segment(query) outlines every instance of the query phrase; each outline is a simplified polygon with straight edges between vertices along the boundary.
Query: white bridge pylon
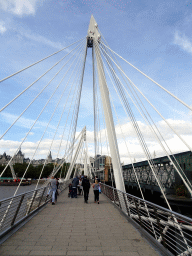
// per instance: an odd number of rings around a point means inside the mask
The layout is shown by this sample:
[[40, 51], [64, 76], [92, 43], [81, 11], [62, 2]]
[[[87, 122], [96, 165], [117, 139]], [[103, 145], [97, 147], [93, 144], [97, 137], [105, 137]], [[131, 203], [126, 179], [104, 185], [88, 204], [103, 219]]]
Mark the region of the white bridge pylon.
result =
[[99, 46], [99, 43], [101, 36], [98, 30], [98, 26], [92, 14], [91, 18], [90, 23], [88, 30], [88, 40], [93, 40], [93, 51], [95, 51], [95, 54], [97, 63], [97, 67], [99, 82], [101, 96], [105, 119], [106, 125], [109, 144], [113, 167], [114, 175], [115, 180], [117, 189], [122, 191], [125, 192], [124, 180], [123, 179], [122, 169], [117, 141], [115, 129], [114, 124], [109, 95], [104, 69]]

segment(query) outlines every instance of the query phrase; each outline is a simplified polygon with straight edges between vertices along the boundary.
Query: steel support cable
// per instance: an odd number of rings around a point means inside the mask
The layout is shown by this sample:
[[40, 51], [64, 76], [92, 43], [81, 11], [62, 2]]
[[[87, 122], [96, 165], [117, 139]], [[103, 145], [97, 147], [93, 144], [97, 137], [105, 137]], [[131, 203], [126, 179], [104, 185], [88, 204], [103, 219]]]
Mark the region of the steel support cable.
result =
[[[143, 107], [143, 109], [140, 105], [132, 91], [133, 96], [137, 103], [136, 105], [133, 100], [129, 94], [124, 86], [123, 86], [125, 90], [138, 110], [142, 116], [141, 111], [145, 117], [147, 121], [150, 125], [152, 127], [150, 127], [156, 135], [156, 137], [158, 137], [158, 140], [165, 153], [170, 161], [174, 166], [175, 168], [180, 170], [182, 173], [186, 181], [189, 185], [190, 188], [191, 184], [184, 172], [180, 166], [177, 160], [165, 140], [155, 123], [147, 110], [139, 97], [139, 94], [138, 96], [135, 90], [135, 92], [140, 102]], [[161, 141], [158, 136], [152, 125], [147, 117], [144, 112], [144, 109], [151, 120], [158, 133], [162, 140], [165, 144], [168, 150], [170, 151], [170, 154], [169, 154]], [[171, 154], [173, 158], [177, 165], [177, 167], [178, 168], [175, 167], [175, 165], [172, 159], [171, 159], [170, 155]], [[140, 108], [140, 111], [137, 106], [137, 104]], [[129, 88], [130, 90], [131, 92], [131, 88]], [[133, 89], [134, 91], [134, 88]]]
[[[192, 187], [190, 182], [187, 177], [183, 171], [180, 167], [178, 168], [172, 160], [165, 148], [161, 142], [158, 136], [155, 131], [154, 132], [160, 144], [163, 148], [167, 156], [173, 165], [174, 167], [177, 171], [179, 175], [188, 189], [191, 195], [192, 195]], [[126, 75], [122, 69], [116, 64], [110, 56], [109, 56], [115, 64], [121, 71], [131, 84], [141, 93], [150, 104], [160, 115], [163, 119], [176, 134], [183, 142], [186, 146], [188, 146], [190, 150], [191, 150], [189, 146], [187, 144], [174, 130], [167, 122], [164, 118], [155, 108], [150, 102], [142, 93]], [[174, 156], [173, 156], [178, 166], [180, 166], [179, 165], [177, 161]], [[129, 96], [131, 98], [127, 91], [125, 87], [123, 86], [125, 90]], [[179, 170], [179, 169], [180, 169], [183, 175], [183, 177], [181, 174]], [[159, 133], [161, 132], [157, 129]], [[151, 129], [155, 130], [153, 128]], [[106, 52], [105, 53], [108, 55]], [[184, 178], [185, 176], [185, 180]], [[161, 136], [162, 138], [162, 135]], [[166, 144], [167, 146], [167, 143]]]
[[[55, 75], [52, 80], [51, 79], [49, 83], [48, 81], [48, 83], [37, 95], [31, 102], [27, 107], [16, 119], [12, 124], [3, 134], [0, 138], [0, 141], [13, 126], [20, 118], [27, 110], [34, 102], [42, 93], [49, 85], [53, 80], [55, 77]], [[75, 54], [76, 52], [71, 56], [71, 57], [64, 65], [61, 69], [63, 69], [72, 58]], [[60, 69], [59, 73], [61, 71]]]
[[78, 116], [80, 104], [81, 95], [83, 82], [85, 67], [86, 60], [87, 54], [87, 41], [85, 47], [85, 52], [83, 66], [81, 78], [80, 85], [79, 95], [77, 103], [77, 107], [75, 115], [75, 123], [73, 133], [73, 137], [72, 144], [74, 143], [75, 139], [76, 129]]
[[91, 165], [89, 152], [88, 147], [87, 137], [86, 139], [86, 143], [87, 153], [87, 166], [89, 166], [89, 170], [88, 168], [89, 172], [88, 171], [89, 174], [91, 179], [92, 174], [91, 169]]
[[[182, 139], [182, 138], [169, 123], [161, 114], [152, 104], [145, 96], [137, 87], [125, 74], [122, 70], [120, 66], [117, 68], [119, 69], [121, 73], [123, 73], [128, 80], [130, 84], [132, 84], [141, 94], [146, 100], [153, 108], [161, 117], [166, 123], [170, 128], [180, 139], [189, 149], [191, 151], [192, 151], [191, 147], [187, 144], [185, 140]], [[114, 62], [116, 66], [118, 65]], [[109, 46], [108, 48], [110, 49]]]
[[[77, 109], [79, 109], [78, 104], [79, 106], [80, 101], [80, 97], [82, 88], [82, 80], [81, 78], [81, 82], [79, 86], [80, 87], [78, 91], [77, 92], [77, 100], [74, 102], [78, 102], [76, 103], [77, 107], [75, 109], [74, 107], [73, 116], [71, 122], [71, 127], [72, 125], [73, 117], [75, 121], [76, 120], [77, 123]], [[73, 149], [74, 142], [75, 136], [74, 138], [75, 134], [74, 132], [73, 140], [71, 149], [72, 147]], [[71, 133], [70, 131], [69, 135], [72, 134], [73, 130], [76, 130], [76, 128], [72, 129], [70, 129]], [[85, 66], [85, 62], [86, 56], [85, 56], [83, 64], [83, 67]], [[66, 148], [67, 151], [67, 148], [69, 140], [69, 136], [68, 135], [68, 140]], [[87, 44], [86, 46], [86, 54], [87, 52]], [[83, 68], [81, 69], [84, 70]], [[75, 118], [74, 116], [75, 114]], [[71, 136], [72, 138], [72, 135]]]
[[[77, 143], [74, 147], [74, 144], [72, 148], [72, 145], [71, 147], [67, 153], [66, 152], [65, 159], [66, 163], [69, 157], [70, 157], [69, 154], [71, 152], [77, 148], [78, 144]], [[57, 173], [63, 166], [64, 164], [64, 160], [56, 170], [55, 168], [55, 172], [53, 174]], [[80, 132], [78, 139], [77, 137], [76, 142], [79, 138], [81, 134]]]
[[[150, 166], [153, 173], [157, 181], [162, 193], [169, 208], [171, 211], [171, 207], [168, 201], [162, 188], [162, 186], [156, 174], [154, 169], [154, 165], [149, 151], [147, 145], [146, 145], [143, 137], [135, 119], [129, 104], [126, 99], [124, 94], [123, 93], [122, 88], [121, 90], [119, 83], [115, 80], [117, 80], [116, 77], [115, 77], [112, 69], [109, 64], [109, 67], [110, 69], [117, 86], [120, 94], [121, 94], [122, 99], [126, 107], [126, 109], [125, 109], [123, 104], [122, 104], [125, 111], [127, 113], [128, 110], [129, 115], [130, 120], [131, 118], [131, 122], [135, 130], [140, 143], [148, 160], [149, 166]], [[117, 92], [118, 96], [119, 98], [119, 94]], [[108, 62], [107, 58], [106, 61]], [[105, 55], [104, 56], [105, 58]]]
[[[53, 93], [43, 108], [37, 118], [34, 122], [30, 129], [20, 144], [20, 145], [15, 152], [13, 157], [11, 158], [6, 166], [2, 172], [0, 176], [1, 178], [3, 174], [4, 173], [8, 166], [11, 162], [16, 153], [19, 149], [23, 143], [26, 139], [32, 129], [36, 123], [46, 107], [50, 101], [51, 99], [52, 98], [59, 87], [60, 86], [57, 86]], [[49, 83], [57, 76], [62, 69], [64, 67], [62, 67], [51, 80]], [[20, 184], [22, 181], [21, 179]]]
[[77, 148], [75, 152], [74, 156], [71, 162], [70, 166], [68, 170], [68, 172], [65, 179], [69, 179], [73, 169], [74, 165], [79, 154], [79, 152], [82, 146], [84, 138], [84, 134], [85, 134], [86, 127], [84, 127], [82, 131], [82, 135], [79, 142], [77, 146]]
[[[62, 143], [65, 131], [69, 116], [71, 109], [71, 108], [75, 94], [76, 90], [75, 91], [75, 86], [74, 89], [72, 100], [71, 99], [68, 113], [67, 117], [63, 131], [59, 146], [57, 154], [57, 157], [55, 158], [58, 158], [60, 151], [60, 150]], [[69, 94], [67, 98], [65, 106], [66, 106], [66, 105], [68, 101], [69, 95], [71, 94]], [[73, 83], [73, 85], [76, 78], [77, 74], [76, 73]], [[54, 166], [54, 170], [53, 171], [55, 170], [55, 164]]]
[[[52, 138], [52, 143], [51, 143], [49, 151], [50, 151], [55, 137], [59, 126], [64, 112], [65, 108], [64, 106], [62, 113], [60, 117], [60, 119], [55, 132], [53, 139]], [[78, 62], [77, 62], [73, 71], [67, 83], [68, 84], [73, 74]], [[70, 94], [69, 92], [68, 97], [67, 99], [68, 100]], [[70, 65], [72, 66], [75, 60], [74, 60], [72, 64]], [[74, 81], [76, 76], [76, 74], [74, 77]], [[43, 168], [44, 170], [45, 162], [44, 164]], [[67, 102], [66, 100], [66, 102], [65, 107], [67, 103]], [[53, 174], [56, 175], [56, 174], [57, 173]], [[72, 87], [71, 88], [72, 90]], [[71, 90], [70, 91], [71, 93]]]
[[83, 155], [83, 151], [84, 147], [82, 147], [80, 157], [80, 166], [81, 164]]
[[[65, 125], [65, 127], [63, 131], [62, 138], [61, 139], [59, 148], [57, 156], [59, 153], [60, 149], [64, 134], [67, 122], [66, 120]], [[75, 90], [70, 104], [70, 109], [68, 113], [67, 119], [68, 121], [69, 114], [71, 109], [71, 105], [73, 101], [73, 99], [75, 95]], [[61, 166], [58, 167], [57, 171], [55, 168], [55, 165], [53, 171], [55, 176], [56, 174], [60, 169], [61, 167], [62, 166], [63, 166], [64, 162], [63, 165], [62, 163]], [[77, 73], [74, 77], [74, 78], [73, 85], [74, 83], [74, 82], [77, 76]]]
[[64, 50], [77, 43], [85, 39], [86, 38], [82, 38], [82, 39], [66, 47], [65, 47], [58, 51], [38, 61], [32, 64], [21, 70], [16, 72], [13, 74], [1, 80], [0, 79], [0, 83], [12, 77], [25, 70], [41, 62], [46, 59], [47, 59], [52, 56]]
[[[35, 124], [37, 120], [35, 122], [27, 134], [23, 140], [20, 145], [15, 152], [15, 154], [13, 155], [17, 154], [16, 153], [19, 149], [27, 137], [31, 130]], [[56, 74], [50, 81], [47, 85], [47, 87], [60, 72], [64, 67], [66, 65], [63, 65], [63, 66]], [[10, 160], [7, 165], [2, 172], [0, 176], [1, 177], [7, 168], [8, 166], [11, 162], [14, 156], [13, 157], [10, 159]], [[53, 96], [56, 91], [57, 90], [59, 86], [58, 86], [52, 95]], [[40, 116], [44, 110], [43, 110], [38, 117], [39, 118]], [[20, 184], [22, 182], [21, 180]], [[52, 97], [49, 99], [50, 100]], [[47, 101], [47, 103], [46, 106], [48, 103]]]
[[[70, 134], [73, 132], [70, 132], [68, 136], [67, 145], [66, 146], [65, 153], [63, 159], [65, 156], [67, 151], [69, 140]], [[72, 124], [74, 117], [75, 113], [74, 115], [75, 111], [75, 108], [74, 108], [72, 117], [71, 122], [70, 128], [72, 125]], [[77, 95], [76, 96], [77, 100], [75, 100], [75, 103], [78, 99], [79, 90], [81, 89], [77, 90]], [[74, 142], [70, 148], [70, 144], [69, 147], [72, 153], [73, 149], [73, 146]], [[72, 131], [71, 127], [70, 130], [71, 131]], [[70, 153], [69, 151], [68, 154]], [[72, 138], [72, 135], [71, 136]], [[62, 167], [62, 164], [61, 165]]]
[[[121, 166], [119, 152], [117, 142], [115, 137], [113, 136], [116, 136], [112, 133], [113, 135], [112, 139], [115, 145], [115, 149], [114, 149], [116, 153], [117, 156], [118, 166]], [[97, 47], [95, 50], [97, 56], [98, 54], [97, 50], [98, 52], [99, 50], [99, 46], [98, 42], [94, 40], [95, 46], [97, 46]], [[121, 167], [121, 172], [120, 170], [119, 174], [121, 177], [122, 182], [123, 180], [122, 169]], [[102, 72], [104, 72], [102, 66], [102, 65], [100, 62], [98, 63], [101, 67]], [[110, 124], [111, 129], [112, 127], [111, 120], [110, 122], [109, 120]], [[124, 188], [125, 191], [124, 183], [122, 183], [122, 185]], [[105, 100], [104, 104], [106, 104], [106, 97]], [[105, 74], [102, 75], [105, 77]], [[109, 116], [109, 113], [108, 114]]]
[[[71, 133], [72, 135], [72, 128], [71, 128], [73, 123], [75, 112], [75, 108], [74, 108], [71, 121], [70, 127], [70, 131], [68, 135], [67, 144], [65, 149], [65, 153], [63, 159], [65, 157], [68, 147], [72, 150], [70, 151], [73, 152], [73, 148], [74, 144], [70, 147], [70, 145], [68, 145], [70, 140], [69, 137], [70, 139], [70, 135], [72, 137]], [[76, 98], [77, 100], [74, 101], [77, 102], [78, 99], [79, 90], [77, 90]], [[60, 166], [59, 168], [58, 166], [59, 170], [61, 167], [63, 163], [64, 165], [64, 161]], [[68, 155], [70, 153], [68, 149]], [[80, 72], [79, 73], [80, 75]]]
[[[168, 145], [164, 139], [158, 128], [152, 118], [148, 112], [139, 96], [136, 91], [132, 85], [130, 81], [129, 82], [132, 88], [132, 89], [129, 86], [121, 73], [122, 76], [126, 84], [130, 90], [133, 96], [136, 101], [137, 104], [136, 105], [133, 100], [129, 94], [126, 88], [122, 85], [129, 96], [136, 107], [138, 109], [137, 105], [140, 107], [141, 113], [139, 110], [138, 110], [140, 113], [142, 116], [141, 112], [142, 112], [146, 118], [148, 123], [151, 125], [151, 129], [155, 130], [153, 128], [153, 127], [148, 118], [144, 112], [144, 109], [152, 122], [157, 131], [163, 142], [164, 142], [171, 154], [174, 159], [175, 163], [176, 162], [179, 169], [187, 180], [188, 182], [188, 180], [184, 172], [181, 167], [180, 167], [178, 162], [172, 152]], [[166, 156], [167, 155], [170, 160], [170, 162], [172, 162], [168, 153], [167, 151], [167, 154], [165, 149]], [[140, 103], [138, 101], [136, 97], [139, 99]], [[142, 108], [140, 105], [141, 102]], [[136, 96], [134, 94], [135, 92]], [[131, 90], [133, 89], [133, 91]], [[155, 134], [155, 131], [154, 132]]]
[[[67, 117], [67, 121], [66, 119], [65, 125], [62, 136], [61, 138], [59, 147], [57, 157], [60, 151], [61, 146], [63, 139], [65, 131], [65, 130], [67, 123], [68, 119], [71, 109], [72, 104], [75, 94], [76, 91], [74, 89], [74, 92], [70, 105], [69, 111]], [[62, 166], [63, 166], [64, 162], [62, 159], [62, 162], [58, 168], [58, 170], [55, 169], [55, 167], [54, 165], [53, 173], [57, 173]], [[77, 76], [77, 72], [76, 75], [74, 77], [73, 83], [74, 85]], [[66, 148], [67, 150], [68, 143], [67, 141], [67, 145]], [[64, 160], [65, 154], [63, 157], [64, 161], [65, 159]], [[68, 136], [68, 140], [69, 142], [69, 138]], [[76, 140], [77, 142], [78, 137]], [[78, 95], [78, 90], [77, 93]], [[72, 151], [72, 148], [71, 149]], [[66, 153], [66, 150], [65, 151]], [[70, 154], [70, 151], [69, 152]]]
[[[192, 189], [190, 188], [191, 186], [190, 181], [189, 183], [188, 179], [181, 168], [180, 168], [185, 178], [185, 180], [179, 171], [177, 167], [170, 157], [168, 153], [164, 147], [164, 146], [163, 147], [165, 150], [167, 156], [172, 163], [175, 168], [177, 171], [179, 175], [185, 184], [192, 196]], [[124, 70], [121, 70], [119, 66], [112, 60], [115, 64], [121, 71], [126, 77], [128, 80], [129, 81], [138, 89], [126, 75], [123, 71]], [[157, 135], [157, 137], [158, 139], [161, 144], [164, 145], [160, 142], [160, 141], [158, 137]], [[182, 141], [186, 144], [184, 140], [182, 138]], [[143, 95], [140, 90], [138, 91]], [[177, 164], [179, 163], [176, 160]], [[125, 87], [124, 88], [126, 91]], [[148, 99], [147, 101], [149, 102]], [[173, 128], [172, 130], [174, 131]], [[151, 106], [151, 103], [150, 104]], [[164, 120], [164, 117], [163, 118]]]
[[1, 109], [0, 108], [0, 112], [1, 112], [6, 108], [12, 103], [25, 92], [33, 85], [38, 81], [44, 76], [51, 70], [56, 66], [65, 58], [79, 46], [78, 44], [77, 46], [66, 55], [62, 58], [55, 64], [42, 75], [31, 84], [25, 89], [20, 93], [12, 100]]
[[192, 107], [191, 107], [187, 104], [177, 97], [172, 93], [170, 92], [158, 83], [144, 73], [133, 65], [127, 61], [122, 57], [110, 48], [103, 43], [101, 41], [101, 45], [102, 44], [106, 47], [112, 52], [115, 54], [131, 66], [147, 78], [158, 86], [170, 95], [181, 103], [189, 109], [192, 110]]
[[[143, 200], [145, 200], [141, 187], [139, 181], [136, 171], [134, 167], [131, 155], [126, 142], [124, 134], [122, 130], [122, 128], [120, 124], [119, 117], [118, 117], [116, 109], [111, 95], [110, 92], [109, 93], [114, 110], [119, 124], [123, 137], [127, 150], [129, 157], [131, 161], [132, 167], [134, 171], [135, 177], [136, 177], [137, 183], [139, 187], [140, 192]], [[154, 234], [157, 241], [157, 238], [155, 230], [152, 221], [151, 224], [153, 231]], [[150, 216], [147, 205], [145, 202], [145, 208], [147, 212], [148, 216], [149, 218]], [[107, 68], [105, 66], [106, 71], [107, 70], [108, 76], [109, 76], [112, 83], [114, 87], [115, 89], [115, 87], [110, 75], [109, 74]]]
[[[160, 145], [169, 159], [170, 161], [174, 166], [177, 171], [178, 172], [179, 172], [178, 168], [177, 168], [172, 160], [169, 155], [169, 154], [162, 143], [153, 127], [145, 114], [142, 108], [141, 108], [139, 103], [133, 93], [132, 91], [133, 96], [135, 99], [137, 103], [136, 105], [135, 103], [130, 95], [127, 90], [121, 82], [121, 84], [128, 95], [132, 101], [135, 106], [138, 110], [143, 118], [150, 126], [150, 128], [155, 135]], [[140, 101], [143, 107], [152, 121], [154, 125], [161, 137], [164, 142], [172, 154], [171, 150], [164, 139], [160, 132], [156, 126], [153, 120], [143, 104], [138, 95], [136, 94]], [[189, 185], [188, 189], [191, 194], [192, 194], [192, 190], [190, 191], [191, 184], [187, 177], [179, 165], [179, 164], [173, 154], [173, 157], [177, 164], [179, 168], [186, 180], [185, 180]], [[141, 111], [138, 109], [138, 105], [140, 107]], [[117, 75], [117, 79], [118, 78], [120, 82], [120, 80]], [[144, 116], [142, 115], [143, 112]], [[180, 173], [179, 175], [181, 176]], [[142, 113], [141, 112], [142, 110]]]
[[[71, 75], [62, 93], [58, 102], [52, 115], [44, 132], [39, 142], [37, 149], [38, 149], [39, 146], [42, 140], [49, 125], [59, 105], [66, 89], [73, 74], [77, 64], [76, 64], [74, 69], [73, 70]], [[61, 114], [60, 119], [56, 128], [55, 133], [53, 137], [52, 142], [50, 146], [49, 151], [50, 152], [54, 139], [58, 130], [59, 124], [60, 126], [61, 119], [62, 119], [66, 104], [67, 104], [67, 100]], [[39, 179], [40, 179], [44, 169], [45, 165], [47, 161], [47, 158], [46, 158], [43, 165], [42, 170], [41, 170], [39, 178], [37, 183], [36, 186], [35, 191], [37, 188], [39, 183]], [[68, 72], [71, 68], [74, 62], [78, 57], [76, 57], [65, 74], [59, 84], [60, 85], [63, 81], [63, 80]], [[68, 100], [70, 94], [73, 86], [73, 84], [70, 89], [70, 93], [69, 91], [67, 99]], [[37, 150], [36, 150], [34, 154], [32, 159], [33, 159], [35, 155]]]
[[[162, 188], [161, 182], [159, 180], [154, 170], [154, 166], [153, 161], [151, 158], [150, 153], [148, 150], [147, 145], [145, 147], [145, 142], [142, 137], [142, 135], [139, 129], [137, 128], [139, 128], [135, 122], [137, 130], [136, 129], [138, 137], [144, 151], [144, 153], [146, 149], [147, 150], [149, 154], [149, 157], [146, 151], [146, 156], [148, 160], [148, 162], [152, 171], [159, 186], [166, 202], [168, 206], [168, 207], [171, 211], [171, 207], [168, 201]], [[178, 226], [178, 228], [185, 243], [187, 247], [188, 249], [189, 247], [187, 242], [186, 239], [183, 234], [182, 229], [179, 224], [177, 220], [173, 214], [173, 217]], [[132, 117], [134, 118], [133, 114]], [[126, 99], [124, 97], [122, 98]], [[115, 63], [114, 60], [113, 62]], [[125, 95], [121, 95], [123, 96]], [[118, 86], [118, 83], [117, 84]], [[121, 90], [120, 91], [121, 93]], [[129, 104], [128, 105], [129, 107]], [[131, 112], [132, 114], [132, 111]]]
[[[177, 166], [182, 173], [189, 185], [190, 188], [191, 184], [188, 179], [184, 172], [180, 166], [178, 162], [172, 152], [168, 145], [161, 134], [153, 120], [149, 114], [147, 110], [141, 100], [139, 96], [134, 88], [135, 85], [134, 85], [130, 79], [128, 79], [128, 81], [130, 84], [134, 92], [134, 94], [128, 85], [127, 82], [123, 76], [122, 71], [121, 69], [120, 72], [120, 73], [128, 87], [132, 93], [134, 98], [135, 98], [136, 102], [139, 103], [134, 95], [135, 93], [142, 105], [155, 127], [160, 136], [164, 142], [168, 149], [172, 155], [173, 158], [177, 165]], [[146, 98], [144, 95], [143, 96], [154, 109], [161, 117], [167, 124], [170, 128], [181, 140], [189, 149], [191, 152], [191, 148], [190, 147], [182, 138], [170, 125], [166, 120], [155, 108]], [[169, 158], [171, 163], [175, 166], [168, 153], [166, 153], [168, 157]], [[143, 109], [140, 106], [141, 111], [144, 113]], [[124, 86], [123, 86], [128, 95], [129, 95], [127, 91]], [[117, 62], [118, 63], [117, 59], [115, 58]], [[119, 67], [121, 68], [120, 64]], [[138, 106], [136, 105], [135, 105], [136, 107]], [[147, 116], [145, 114], [143, 115]], [[150, 121], [147, 122], [151, 123], [150, 122]], [[104, 40], [106, 41], [105, 38]], [[146, 116], [147, 119], [148, 120], [148, 119]], [[105, 51], [106, 53], [106, 50]]]
[[[112, 72], [112, 71], [111, 70], [111, 72]], [[110, 78], [111, 78], [111, 77], [110, 76]], [[114, 79], [115, 79], [115, 78], [114, 77]]]

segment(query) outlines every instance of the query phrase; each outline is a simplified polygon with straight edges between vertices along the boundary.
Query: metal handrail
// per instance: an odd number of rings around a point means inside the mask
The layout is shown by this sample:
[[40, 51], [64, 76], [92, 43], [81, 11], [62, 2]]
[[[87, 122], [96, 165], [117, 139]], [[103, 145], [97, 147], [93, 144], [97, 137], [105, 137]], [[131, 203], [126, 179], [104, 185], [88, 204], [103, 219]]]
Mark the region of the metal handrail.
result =
[[192, 255], [192, 219], [153, 203], [142, 199], [130, 194], [121, 191], [115, 188], [105, 184], [101, 183], [101, 187], [102, 193], [108, 197], [112, 203], [113, 203], [130, 218], [136, 223], [141, 226], [142, 230], [155, 240], [157, 245], [165, 247], [165, 250], [169, 253], [173, 255], [178, 255], [182, 256], [187, 255]]
[[[49, 202], [51, 198], [51, 193], [48, 197], [47, 194], [49, 188], [49, 185], [47, 185], [35, 190], [28, 191], [15, 196], [0, 200], [0, 238], [2, 238], [3, 237], [15, 227], [39, 209], [45, 205]], [[65, 190], [68, 186], [70, 182], [70, 180], [66, 181], [62, 182], [64, 183], [59, 183], [59, 187], [60, 191], [61, 191]]]

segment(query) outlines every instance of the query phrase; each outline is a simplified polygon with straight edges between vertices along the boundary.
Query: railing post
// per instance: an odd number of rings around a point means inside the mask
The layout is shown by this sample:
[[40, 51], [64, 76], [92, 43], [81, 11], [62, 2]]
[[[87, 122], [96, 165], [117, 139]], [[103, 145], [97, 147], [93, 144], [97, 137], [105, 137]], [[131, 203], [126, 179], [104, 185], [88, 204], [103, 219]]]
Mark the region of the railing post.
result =
[[28, 211], [27, 211], [26, 215], [28, 215], [30, 212], [34, 201], [37, 193], [37, 191], [36, 189], [34, 196], [33, 196], [31, 204]]
[[40, 205], [44, 194], [46, 189], [46, 186], [44, 189], [41, 197], [37, 208], [39, 208]]
[[127, 199], [125, 195], [125, 193], [123, 193], [123, 196], [126, 208], [128, 216], [129, 214], [130, 216], [129, 212], [127, 202], [126, 198]]
[[156, 207], [153, 206], [154, 211], [157, 222], [159, 228], [160, 234], [162, 238], [163, 244], [163, 245], [166, 249], [166, 245], [164, 236], [160, 222], [159, 216], [158, 216]]
[[116, 200], [114, 186], [113, 188], [113, 194], [114, 204], [116, 204]]
[[122, 191], [118, 193], [119, 205], [119, 207], [122, 211], [121, 200], [121, 195], [123, 192]]
[[11, 224], [11, 226], [13, 226], [15, 221], [20, 208], [23, 201], [25, 195], [22, 195], [22, 196], [19, 203], [16, 211], [12, 221]]
[[138, 205], [135, 199], [136, 198], [133, 198], [136, 208], [139, 219], [139, 221], [142, 228], [143, 226], [140, 213], [139, 210]]

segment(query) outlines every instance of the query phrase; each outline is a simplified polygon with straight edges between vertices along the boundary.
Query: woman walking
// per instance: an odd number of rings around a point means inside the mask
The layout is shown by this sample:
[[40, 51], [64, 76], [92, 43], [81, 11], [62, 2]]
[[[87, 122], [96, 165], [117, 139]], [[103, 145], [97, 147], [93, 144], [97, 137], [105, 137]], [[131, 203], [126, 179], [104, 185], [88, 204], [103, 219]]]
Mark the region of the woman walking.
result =
[[96, 179], [92, 186], [93, 186], [94, 196], [95, 200], [95, 204], [97, 202], [99, 205], [99, 191], [100, 185], [97, 179]]

